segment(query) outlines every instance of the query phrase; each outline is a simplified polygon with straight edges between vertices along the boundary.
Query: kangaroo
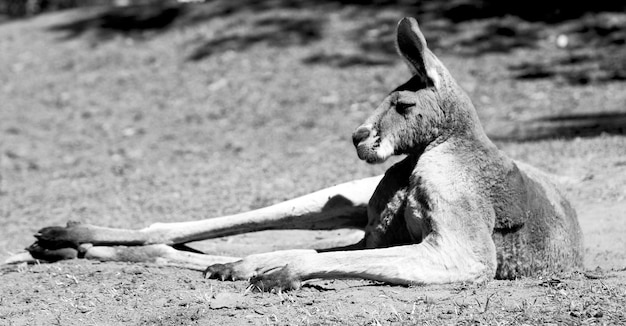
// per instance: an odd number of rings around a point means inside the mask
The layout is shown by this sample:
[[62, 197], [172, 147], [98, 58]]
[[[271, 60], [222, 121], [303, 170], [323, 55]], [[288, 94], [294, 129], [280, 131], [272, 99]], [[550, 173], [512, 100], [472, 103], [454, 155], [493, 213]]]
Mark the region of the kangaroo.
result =
[[[372, 114], [353, 134], [353, 141], [359, 158], [369, 163], [380, 163], [395, 155], [407, 155], [404, 159], [387, 170], [384, 175], [348, 182], [268, 207], [234, 215], [181, 223], [159, 223], [140, 230], [123, 230], [69, 222], [67, 227], [48, 227], [39, 231], [36, 242], [24, 254], [11, 258], [9, 263], [31, 258], [50, 261], [79, 257], [92, 259], [159, 263], [204, 271], [204, 277], [225, 280], [248, 280], [262, 289], [295, 289], [305, 280], [325, 278], [358, 278], [405, 285], [435, 284], [457, 282], [483, 282], [494, 278], [507, 279], [582, 268], [582, 235], [575, 212], [570, 204], [547, 175], [533, 167], [513, 160], [500, 151], [485, 135], [472, 102], [439, 60], [430, 50], [416, 20], [404, 17], [397, 26], [397, 49], [412, 71], [412, 77], [389, 94]], [[345, 226], [365, 228], [364, 238], [353, 246], [323, 250], [285, 250], [239, 257], [214, 256], [182, 250], [186, 242], [247, 232], [271, 229], [331, 229]]]

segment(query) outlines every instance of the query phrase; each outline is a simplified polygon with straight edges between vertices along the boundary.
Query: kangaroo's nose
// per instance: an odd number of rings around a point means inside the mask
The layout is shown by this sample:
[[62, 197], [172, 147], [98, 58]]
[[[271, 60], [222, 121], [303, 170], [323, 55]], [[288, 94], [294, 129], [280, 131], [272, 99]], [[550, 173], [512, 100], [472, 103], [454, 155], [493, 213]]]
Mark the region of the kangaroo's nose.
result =
[[360, 142], [369, 137], [370, 133], [370, 128], [363, 126], [361, 126], [353, 133], [352, 137], [354, 146], [356, 147]]

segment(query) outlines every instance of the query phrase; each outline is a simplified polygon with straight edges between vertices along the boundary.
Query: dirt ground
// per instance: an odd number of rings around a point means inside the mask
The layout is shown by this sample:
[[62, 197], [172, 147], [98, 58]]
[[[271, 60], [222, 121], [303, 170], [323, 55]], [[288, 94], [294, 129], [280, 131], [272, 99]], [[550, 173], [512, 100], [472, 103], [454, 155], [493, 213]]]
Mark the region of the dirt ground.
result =
[[[142, 26], [148, 20], [134, 21], [136, 28], [127, 31], [114, 24], [122, 17], [133, 18], [136, 12], [102, 14], [99, 10], [71, 11], [0, 24], [0, 261], [30, 244], [37, 229], [73, 220], [113, 227], [140, 228], [154, 222], [192, 220], [253, 209], [351, 179], [382, 173], [390, 164], [371, 166], [359, 161], [349, 140], [352, 129], [360, 124], [383, 96], [409, 76], [388, 39], [398, 18], [414, 12], [396, 7], [313, 5], [229, 11], [225, 1], [213, 1], [210, 8], [158, 13], [163, 26]], [[299, 290], [280, 294], [250, 292], [245, 282], [222, 282], [202, 279], [200, 273], [173, 268], [79, 260], [37, 265], [22, 265], [0, 270], [0, 325], [136, 325], [343, 324], [347, 325], [462, 324], [526, 325], [549, 324], [587, 324], [610, 325], [626, 323], [626, 159], [626, 139], [621, 131], [593, 119], [609, 114], [620, 120], [626, 115], [625, 66], [617, 59], [625, 52], [619, 37], [626, 35], [625, 14], [594, 13], [574, 21], [529, 22], [513, 16], [476, 19], [451, 24], [448, 20], [424, 14], [423, 29], [433, 48], [474, 101], [486, 131], [495, 136], [508, 125], [547, 116], [558, 117], [582, 114], [597, 126], [589, 134], [564, 133], [560, 137], [526, 141], [497, 141], [497, 145], [511, 156], [558, 175], [579, 216], [585, 239], [585, 271], [512, 281], [493, 281], [486, 284], [404, 287], [349, 280], [313, 281]], [[195, 247], [212, 253], [233, 255], [304, 246], [307, 242], [355, 235], [343, 230], [325, 232], [271, 231], [194, 243]]]

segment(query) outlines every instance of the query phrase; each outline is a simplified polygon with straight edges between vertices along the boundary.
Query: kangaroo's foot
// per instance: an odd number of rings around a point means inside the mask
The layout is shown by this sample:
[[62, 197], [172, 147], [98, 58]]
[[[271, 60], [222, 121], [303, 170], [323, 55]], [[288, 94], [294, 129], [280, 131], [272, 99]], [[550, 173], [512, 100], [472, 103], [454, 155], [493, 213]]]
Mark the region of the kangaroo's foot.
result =
[[38, 251], [41, 249], [48, 250], [52, 250], [66, 248], [77, 248], [82, 243], [89, 243], [92, 241], [91, 236], [91, 232], [80, 223], [71, 221], [64, 227], [56, 226], [46, 227], [42, 228], [34, 235], [37, 240], [36, 243], [31, 246], [33, 251]]

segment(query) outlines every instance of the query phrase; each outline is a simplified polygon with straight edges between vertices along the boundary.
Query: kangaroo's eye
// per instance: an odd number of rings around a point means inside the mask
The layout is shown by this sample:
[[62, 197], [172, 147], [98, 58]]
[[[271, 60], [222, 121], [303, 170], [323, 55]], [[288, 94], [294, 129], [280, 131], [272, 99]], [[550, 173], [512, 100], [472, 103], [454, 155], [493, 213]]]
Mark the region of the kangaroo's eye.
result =
[[397, 103], [396, 101], [395, 107], [396, 111], [400, 114], [404, 114], [415, 104], [409, 103], [407, 103], [399, 101]]

